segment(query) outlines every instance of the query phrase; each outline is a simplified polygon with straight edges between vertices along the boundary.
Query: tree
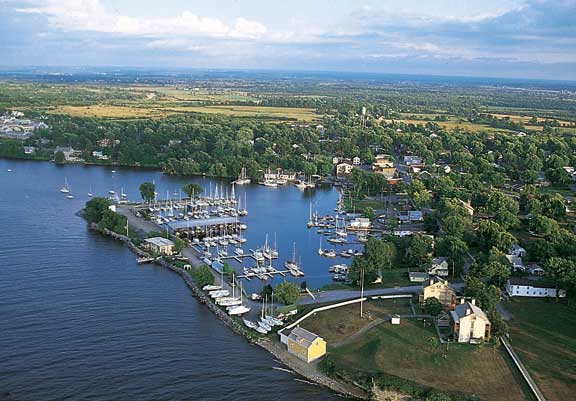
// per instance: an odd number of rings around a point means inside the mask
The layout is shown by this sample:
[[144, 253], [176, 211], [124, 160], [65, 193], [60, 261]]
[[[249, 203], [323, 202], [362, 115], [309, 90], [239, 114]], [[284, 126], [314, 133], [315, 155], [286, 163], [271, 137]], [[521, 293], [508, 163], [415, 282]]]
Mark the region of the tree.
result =
[[191, 270], [190, 273], [198, 286], [203, 287], [207, 285], [213, 285], [215, 281], [214, 276], [211, 271], [209, 267], [203, 264], [196, 270]]
[[112, 211], [108, 209], [102, 213], [102, 217], [98, 225], [100, 229], [107, 229], [115, 232], [119, 234], [126, 235], [127, 218], [124, 216]]
[[502, 336], [508, 333], [508, 326], [501, 314], [497, 310], [493, 309], [487, 312], [487, 316], [491, 324], [491, 329], [492, 337], [495, 338]]
[[425, 235], [417, 234], [412, 236], [410, 240], [410, 244], [406, 250], [405, 258], [411, 265], [416, 267], [420, 267], [424, 265], [429, 261], [432, 250], [432, 239]]
[[573, 260], [556, 257], [552, 257], [545, 263], [546, 274], [554, 280], [557, 289], [563, 289], [567, 291], [567, 296], [572, 300], [576, 295], [576, 262]]
[[283, 282], [276, 286], [274, 293], [277, 300], [285, 305], [290, 305], [296, 303], [300, 295], [300, 289], [298, 285], [294, 283], [287, 282]]
[[430, 297], [425, 300], [425, 302], [424, 306], [427, 313], [433, 316], [437, 316], [441, 313], [443, 309], [443, 305], [440, 302], [436, 297]]
[[363, 211], [363, 215], [364, 217], [369, 219], [372, 220], [376, 217], [376, 214], [373, 208], [369, 207], [365, 207]]
[[54, 156], [54, 160], [56, 164], [63, 164], [65, 161], [65, 156], [63, 152], [61, 151], [57, 151]]
[[150, 202], [155, 199], [156, 194], [155, 185], [154, 183], [148, 182], [144, 182], [139, 187], [142, 199], [147, 202]]
[[435, 248], [437, 255], [442, 256], [448, 257], [451, 263], [453, 271], [453, 273], [456, 268], [461, 269], [464, 265], [466, 256], [468, 253], [468, 245], [464, 241], [457, 237], [453, 236], [446, 236], [439, 239], [437, 244]]
[[188, 183], [183, 186], [182, 190], [186, 193], [188, 197], [192, 198], [194, 196], [199, 196], [203, 191], [203, 187], [198, 184], [194, 183]]
[[271, 297], [273, 290], [272, 286], [269, 284], [265, 284], [267, 285], [264, 285], [260, 293], [260, 295], [264, 300], [264, 298], [271, 299]]
[[234, 273], [235, 272], [228, 262], [224, 262], [222, 269], [223, 275], [228, 276], [232, 276]]
[[546, 194], [541, 197], [542, 214], [550, 218], [557, 220], [564, 218], [566, 210], [566, 206], [564, 198], [558, 192], [553, 194]]
[[87, 220], [92, 223], [97, 223], [101, 221], [104, 212], [108, 209], [111, 204], [107, 198], [99, 197], [95, 197], [87, 202], [85, 208], [84, 215]]
[[477, 232], [480, 243], [485, 250], [489, 250], [495, 248], [503, 252], [508, 252], [515, 240], [513, 236], [505, 230], [496, 222], [488, 220], [484, 220], [479, 223]]

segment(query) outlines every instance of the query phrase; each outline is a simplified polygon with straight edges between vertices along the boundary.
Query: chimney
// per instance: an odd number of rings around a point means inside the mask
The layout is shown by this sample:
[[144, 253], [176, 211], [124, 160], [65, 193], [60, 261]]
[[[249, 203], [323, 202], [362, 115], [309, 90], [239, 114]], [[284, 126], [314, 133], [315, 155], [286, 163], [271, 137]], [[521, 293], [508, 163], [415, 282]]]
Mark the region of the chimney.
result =
[[460, 299], [460, 304], [464, 304], [465, 303], [465, 299], [463, 298]]
[[470, 315], [471, 313], [471, 308], [468, 307], [466, 310], [466, 316]]
[[471, 300], [471, 304], [475, 306], [476, 304], [476, 300], [474, 298]]

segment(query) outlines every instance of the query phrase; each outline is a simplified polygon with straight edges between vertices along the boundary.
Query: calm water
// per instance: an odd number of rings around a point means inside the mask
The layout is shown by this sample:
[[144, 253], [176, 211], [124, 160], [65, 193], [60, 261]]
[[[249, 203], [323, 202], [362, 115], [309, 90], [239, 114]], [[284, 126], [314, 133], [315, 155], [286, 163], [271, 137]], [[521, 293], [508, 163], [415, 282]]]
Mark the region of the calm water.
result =
[[[60, 400], [65, 399], [95, 399], [102, 400], [139, 399], [270, 400], [335, 400], [340, 398], [319, 387], [295, 381], [294, 375], [271, 368], [281, 366], [266, 353], [235, 335], [194, 299], [179, 277], [161, 268], [136, 265], [134, 255], [118, 243], [88, 231], [85, 222], [74, 214], [85, 202], [90, 184], [95, 194], [104, 194], [110, 189], [123, 189], [135, 199], [140, 182], [154, 179], [161, 191], [178, 189], [184, 180], [147, 171], [121, 170], [112, 175], [109, 168], [74, 166], [58, 167], [51, 164], [0, 160], [0, 323], [0, 399]], [[298, 190], [291, 188], [272, 190], [256, 186], [247, 188], [248, 206], [251, 213], [247, 220], [249, 245], [261, 244], [265, 232], [275, 233], [282, 256], [290, 256], [291, 240], [295, 238], [311, 283], [321, 284], [328, 281], [325, 267], [331, 263], [314, 256], [319, 237], [305, 229], [309, 201]], [[312, 200], [327, 211], [333, 207], [337, 197], [334, 191], [316, 191]], [[57, 190], [63, 184], [64, 176], [68, 177], [75, 199], [68, 200]]]

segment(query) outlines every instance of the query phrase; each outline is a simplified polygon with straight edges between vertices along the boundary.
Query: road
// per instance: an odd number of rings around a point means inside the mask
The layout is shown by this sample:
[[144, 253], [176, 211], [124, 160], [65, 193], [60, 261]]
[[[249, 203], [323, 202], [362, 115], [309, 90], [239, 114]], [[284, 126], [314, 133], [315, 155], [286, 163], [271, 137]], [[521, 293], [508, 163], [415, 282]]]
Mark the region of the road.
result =
[[[299, 303], [300, 305], [332, 302], [342, 301], [350, 299], [359, 298], [361, 295], [361, 291], [357, 290], [329, 290], [331, 291], [313, 292], [316, 299], [307, 296], [300, 298]], [[419, 284], [414, 286], [409, 286], [389, 288], [365, 290], [363, 296], [391, 295], [394, 294], [418, 294], [422, 293], [422, 288]], [[462, 283], [457, 283], [450, 286], [456, 290], [459, 290], [463, 288], [464, 284]]]

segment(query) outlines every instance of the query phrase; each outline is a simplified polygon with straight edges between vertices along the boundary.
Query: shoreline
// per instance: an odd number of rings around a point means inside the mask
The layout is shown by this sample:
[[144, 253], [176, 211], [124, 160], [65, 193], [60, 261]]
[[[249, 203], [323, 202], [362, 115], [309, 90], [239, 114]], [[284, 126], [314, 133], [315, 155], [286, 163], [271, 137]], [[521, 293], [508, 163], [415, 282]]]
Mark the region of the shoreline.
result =
[[[294, 373], [306, 379], [316, 385], [320, 385], [339, 395], [350, 399], [365, 400], [372, 399], [369, 393], [359, 387], [347, 382], [341, 382], [327, 376], [318, 370], [315, 364], [309, 364], [299, 360], [290, 354], [269, 337], [260, 337], [250, 332], [242, 325], [229, 316], [221, 309], [196, 285], [188, 271], [163, 260], [158, 260], [153, 262], [180, 276], [195, 298], [216, 315], [222, 323], [251, 344], [257, 346], [266, 351], [276, 360], [281, 363]], [[94, 224], [89, 224], [89, 229], [122, 242], [138, 257], [149, 256], [146, 252], [137, 247], [132, 243], [130, 238], [106, 229], [102, 230]], [[83, 218], [83, 213], [79, 210], [78, 215]], [[189, 264], [196, 266], [192, 259]]]

